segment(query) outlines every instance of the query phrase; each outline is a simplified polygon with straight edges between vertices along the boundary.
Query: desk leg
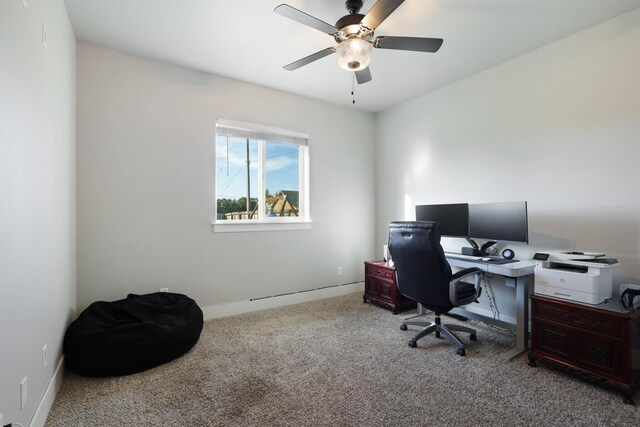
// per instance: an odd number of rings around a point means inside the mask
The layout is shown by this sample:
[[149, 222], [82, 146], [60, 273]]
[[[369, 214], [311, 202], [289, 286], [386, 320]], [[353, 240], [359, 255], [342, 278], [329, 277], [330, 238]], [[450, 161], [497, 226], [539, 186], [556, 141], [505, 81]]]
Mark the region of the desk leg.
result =
[[431, 322], [427, 320], [422, 320], [418, 319], [418, 318], [431, 313], [431, 311], [426, 310], [421, 303], [417, 303], [417, 314], [403, 318], [402, 328], [406, 327], [406, 325], [421, 326], [426, 327], [431, 325]]
[[508, 287], [515, 283], [516, 293], [516, 347], [502, 354], [503, 359], [510, 360], [524, 352], [528, 349], [529, 329], [529, 312], [529, 281], [527, 277], [522, 277], [518, 279], [514, 278], [506, 278]]

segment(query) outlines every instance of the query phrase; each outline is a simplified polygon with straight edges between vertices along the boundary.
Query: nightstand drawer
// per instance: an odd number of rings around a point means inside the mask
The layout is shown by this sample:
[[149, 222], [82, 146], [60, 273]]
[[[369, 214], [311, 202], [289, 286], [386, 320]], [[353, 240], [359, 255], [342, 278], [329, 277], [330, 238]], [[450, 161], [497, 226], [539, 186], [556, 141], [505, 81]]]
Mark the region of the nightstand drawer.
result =
[[589, 332], [593, 332], [622, 339], [624, 323], [622, 319], [578, 309], [568, 310], [560, 306], [540, 301], [537, 305], [537, 314], [538, 318], [554, 322], [574, 328], [578, 328]]
[[372, 277], [384, 279], [392, 281], [396, 280], [395, 279], [395, 271], [388, 269], [374, 266], [370, 265], [366, 265], [366, 269], [365, 274]]

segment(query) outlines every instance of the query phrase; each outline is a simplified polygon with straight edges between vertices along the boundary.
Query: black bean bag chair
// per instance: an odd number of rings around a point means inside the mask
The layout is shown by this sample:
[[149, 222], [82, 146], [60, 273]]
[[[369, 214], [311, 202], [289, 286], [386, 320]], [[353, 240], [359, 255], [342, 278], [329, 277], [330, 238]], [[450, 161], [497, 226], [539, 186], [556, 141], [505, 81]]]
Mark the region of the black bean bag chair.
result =
[[203, 313], [194, 300], [184, 295], [173, 293], [159, 292], [154, 294], [140, 295], [129, 294], [126, 299], [110, 302], [101, 301], [92, 303], [69, 327], [65, 335], [63, 349], [67, 366], [82, 375], [94, 377], [128, 375], [146, 370], [168, 362], [189, 351], [198, 340], [203, 326]]

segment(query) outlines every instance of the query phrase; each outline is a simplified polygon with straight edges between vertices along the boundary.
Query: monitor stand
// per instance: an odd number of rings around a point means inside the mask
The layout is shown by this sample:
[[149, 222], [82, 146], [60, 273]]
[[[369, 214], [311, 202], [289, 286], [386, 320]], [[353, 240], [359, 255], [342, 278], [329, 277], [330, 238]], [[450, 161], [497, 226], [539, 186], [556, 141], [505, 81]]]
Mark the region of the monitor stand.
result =
[[479, 247], [477, 243], [472, 239], [467, 237], [468, 238], [465, 238], [467, 241], [471, 246], [472, 247], [463, 247], [461, 250], [461, 254], [464, 255], [477, 256], [481, 256], [485, 255]]
[[480, 251], [484, 254], [487, 254], [487, 250], [492, 246], [498, 242], [495, 241], [487, 241], [480, 247]]
[[474, 240], [470, 238], [466, 238], [466, 239], [472, 247], [463, 247], [461, 250], [461, 254], [464, 255], [483, 257], [488, 255], [487, 250], [497, 242], [495, 241], [489, 241], [485, 242], [482, 246], [479, 246]]

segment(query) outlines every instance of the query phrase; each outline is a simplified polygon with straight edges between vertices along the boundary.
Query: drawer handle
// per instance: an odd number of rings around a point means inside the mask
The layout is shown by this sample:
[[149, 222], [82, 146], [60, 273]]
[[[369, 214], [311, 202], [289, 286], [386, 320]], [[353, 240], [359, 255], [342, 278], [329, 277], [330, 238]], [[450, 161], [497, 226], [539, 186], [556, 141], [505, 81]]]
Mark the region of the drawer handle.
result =
[[582, 324], [583, 322], [581, 318], [576, 316], [568, 315], [566, 318], [567, 321], [576, 324]]

